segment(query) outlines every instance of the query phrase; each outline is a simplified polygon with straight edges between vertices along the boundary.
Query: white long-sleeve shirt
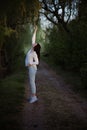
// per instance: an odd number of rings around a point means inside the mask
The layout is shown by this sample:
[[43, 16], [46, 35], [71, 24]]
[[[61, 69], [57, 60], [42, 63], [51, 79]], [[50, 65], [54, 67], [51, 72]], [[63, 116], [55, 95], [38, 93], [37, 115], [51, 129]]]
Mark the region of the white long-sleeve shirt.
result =
[[33, 46], [36, 42], [36, 34], [37, 30], [35, 28], [32, 38], [32, 44]]
[[32, 65], [36, 70], [37, 68], [37, 64], [38, 66], [39, 62], [36, 52], [31, 49], [32, 50], [29, 50], [26, 56], [25, 61], [25, 66], [29, 67], [27, 66]]
[[[36, 68], [38, 67], [36, 65], [40, 64], [39, 63], [37, 55], [35, 51], [33, 49], [32, 51], [32, 47], [28, 52], [25, 59], [25, 66], [29, 66], [29, 64], [30, 64]], [[34, 48], [35, 44], [36, 36], [36, 32], [37, 30], [35, 28], [32, 38], [32, 45]]]
[[32, 37], [32, 44], [35, 44], [36, 37], [36, 33], [35, 31]]

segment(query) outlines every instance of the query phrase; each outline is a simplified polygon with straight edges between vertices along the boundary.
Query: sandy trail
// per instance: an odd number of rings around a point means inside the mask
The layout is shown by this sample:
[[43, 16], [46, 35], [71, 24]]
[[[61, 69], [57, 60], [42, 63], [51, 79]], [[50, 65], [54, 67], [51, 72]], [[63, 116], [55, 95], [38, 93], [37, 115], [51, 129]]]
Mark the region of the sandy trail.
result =
[[[46, 125], [46, 109], [49, 109], [47, 103], [45, 99], [46, 97], [42, 96], [43, 92], [43, 88], [41, 91], [41, 87], [43, 87], [46, 92], [47, 87], [46, 89], [47, 86], [51, 86], [58, 91], [58, 95], [61, 100], [61, 104], [65, 104], [73, 114], [74, 115], [80, 120], [82, 120], [86, 124], [87, 122], [87, 102], [78, 95], [77, 95], [70, 89], [70, 85], [65, 84], [62, 78], [59, 74], [58, 76], [46, 63], [42, 62], [41, 63], [39, 69], [38, 69], [36, 81], [37, 87], [38, 99], [39, 99], [37, 103], [31, 104], [27, 101], [27, 100], [29, 96], [29, 89], [28, 80], [26, 83], [25, 88], [25, 92], [24, 107], [22, 113], [22, 126], [23, 130], [47, 130], [49, 128], [51, 129], [51, 127], [48, 127]], [[55, 101], [56, 97], [49, 102], [52, 104], [51, 102]], [[61, 108], [58, 108], [59, 112], [60, 113]], [[52, 130], [56, 130], [56, 126], [55, 128], [52, 128]], [[87, 126], [85, 126], [84, 130], [87, 127]], [[59, 130], [61, 129], [62, 130], [62, 128], [59, 128]], [[54, 103], [54, 107], [56, 106]], [[61, 106], [62, 108], [65, 106]], [[66, 130], [70, 130], [70, 127], [69, 129]], [[51, 104], [50, 107], [51, 109]], [[47, 94], [45, 95], [47, 96]], [[49, 113], [48, 114], [49, 116]]]

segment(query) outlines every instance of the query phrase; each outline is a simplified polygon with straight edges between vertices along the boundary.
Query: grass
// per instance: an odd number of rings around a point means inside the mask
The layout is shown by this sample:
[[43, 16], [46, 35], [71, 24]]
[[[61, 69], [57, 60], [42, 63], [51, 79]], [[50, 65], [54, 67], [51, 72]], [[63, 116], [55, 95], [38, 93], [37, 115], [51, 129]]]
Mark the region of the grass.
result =
[[24, 95], [24, 83], [26, 75], [24, 72], [18, 72], [14, 74], [9, 76], [2, 80], [0, 80], [0, 118], [1, 116], [0, 124], [0, 128], [1, 130], [5, 129], [6, 130], [10, 129], [15, 130], [20, 130], [20, 128], [19, 124], [20, 118], [19, 114], [21, 111], [22, 107], [22, 103]]

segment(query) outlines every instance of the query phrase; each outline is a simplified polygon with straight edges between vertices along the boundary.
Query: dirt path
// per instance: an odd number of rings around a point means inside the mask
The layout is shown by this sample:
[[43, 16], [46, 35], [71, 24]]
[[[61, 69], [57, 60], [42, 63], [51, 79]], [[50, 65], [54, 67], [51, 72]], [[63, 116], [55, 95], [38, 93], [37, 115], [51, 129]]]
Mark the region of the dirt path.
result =
[[70, 86], [64, 83], [62, 78], [53, 71], [50, 68], [46, 63], [42, 62], [41, 62], [37, 75], [36, 84], [37, 82], [37, 90], [39, 102], [32, 104], [30, 104], [27, 100], [29, 96], [29, 92], [28, 81], [26, 83], [25, 88], [25, 97], [24, 106], [22, 114], [22, 126], [23, 130], [63, 130], [86, 130], [87, 128], [87, 101], [86, 101], [74, 93], [70, 88]]

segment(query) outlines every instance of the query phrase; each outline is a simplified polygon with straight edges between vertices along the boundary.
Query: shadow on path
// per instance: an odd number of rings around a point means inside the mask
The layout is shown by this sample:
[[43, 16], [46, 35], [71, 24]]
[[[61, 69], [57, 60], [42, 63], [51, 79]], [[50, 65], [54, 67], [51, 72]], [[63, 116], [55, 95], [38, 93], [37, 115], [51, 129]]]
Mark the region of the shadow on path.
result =
[[61, 75], [56, 75], [56, 74], [46, 63], [42, 62], [41, 63], [37, 73], [36, 84], [37, 84], [38, 102], [34, 103], [35, 104], [31, 104], [26, 100], [28, 99], [30, 90], [29, 89], [28, 80], [26, 83], [25, 88], [25, 92], [24, 107], [22, 113], [22, 126], [23, 130], [52, 130], [75, 130], [76, 129], [81, 130], [86, 130], [87, 126], [87, 101], [86, 101], [74, 93], [69, 87], [69, 85], [65, 84], [60, 76]]

